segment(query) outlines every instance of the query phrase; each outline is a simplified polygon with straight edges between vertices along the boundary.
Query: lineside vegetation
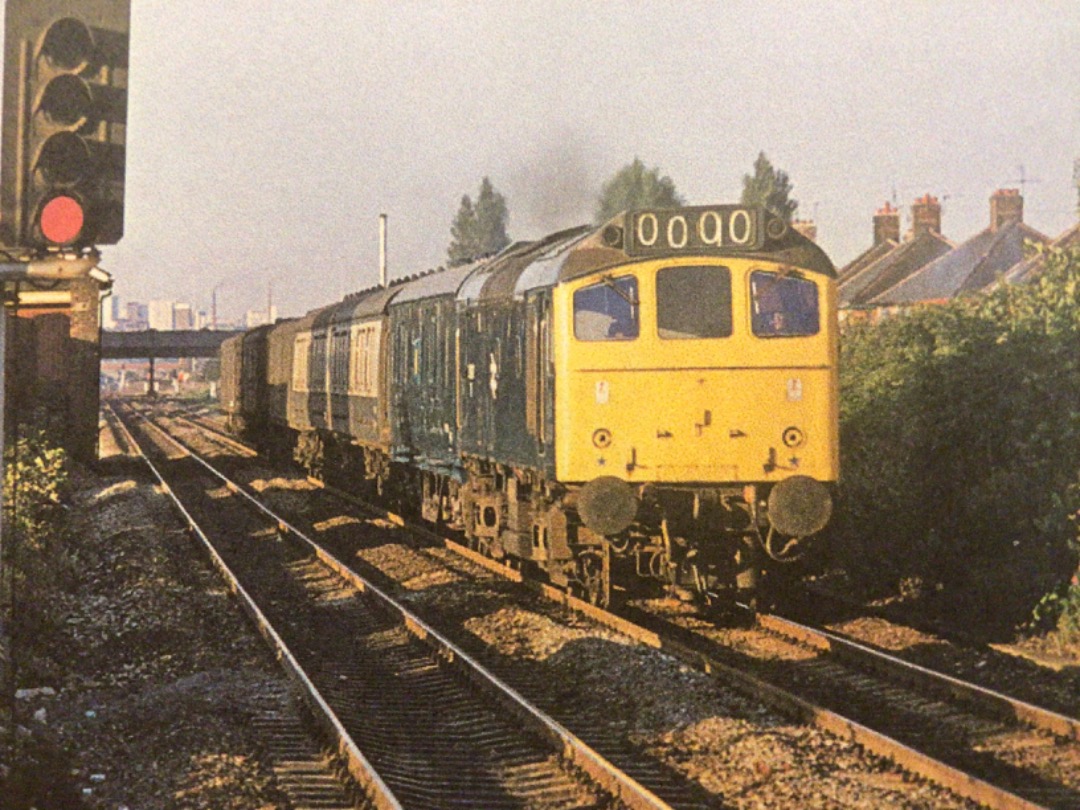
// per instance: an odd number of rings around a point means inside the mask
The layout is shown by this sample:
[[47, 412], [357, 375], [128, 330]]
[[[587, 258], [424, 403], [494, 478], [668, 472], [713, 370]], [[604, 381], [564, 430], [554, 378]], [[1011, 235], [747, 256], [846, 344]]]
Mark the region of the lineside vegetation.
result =
[[[74, 587], [78, 578], [78, 562], [70, 552], [71, 525], [64, 502], [70, 482], [70, 461], [65, 451], [51, 441], [45, 428], [20, 425], [20, 436], [5, 458], [3, 489], [4, 526], [2, 575], [0, 579], [0, 625], [3, 629], [0, 688], [2, 706], [0, 720], [0, 805], [18, 810], [35, 807], [81, 807], [75, 788], [66, 777], [71, 762], [40, 725], [23, 714], [12, 718], [11, 711], [21, 701], [13, 700], [15, 690], [30, 687], [61, 687], [66, 673], [55, 655], [63, 641], [63, 595]], [[46, 423], [44, 417], [35, 419], [36, 426]]]
[[1080, 587], [1076, 576], [1080, 545], [1076, 522], [1080, 504], [1080, 248], [1045, 251], [1045, 272], [1029, 285], [1003, 285], [993, 293], [920, 309], [876, 326], [856, 325], [844, 332], [841, 356], [841, 412], [842, 482], [839, 508], [829, 540], [835, 561], [869, 597], [901, 593], [951, 620], [1003, 633], [1019, 624], [1080, 636]]
[[52, 441], [44, 428], [21, 426], [19, 437], [5, 464], [3, 499], [5, 524], [4, 555], [5, 570], [3, 606], [11, 606], [13, 586], [15, 607], [10, 627], [19, 653], [19, 686], [59, 678], [64, 674], [56, 671], [48, 656], [49, 644], [56, 640], [62, 619], [58, 612], [59, 594], [71, 588], [77, 579], [78, 562], [71, 556], [68, 539], [70, 526], [63, 501], [70, 483], [70, 461], [66, 452]]

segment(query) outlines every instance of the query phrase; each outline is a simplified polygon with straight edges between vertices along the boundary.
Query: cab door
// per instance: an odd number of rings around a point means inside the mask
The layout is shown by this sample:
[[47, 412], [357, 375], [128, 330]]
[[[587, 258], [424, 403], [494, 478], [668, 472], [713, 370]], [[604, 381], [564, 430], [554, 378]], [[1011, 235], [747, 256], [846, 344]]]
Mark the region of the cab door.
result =
[[526, 345], [525, 349], [526, 393], [526, 430], [535, 442], [536, 462], [538, 467], [553, 471], [554, 397], [554, 363], [552, 337], [552, 303], [550, 290], [539, 290], [528, 294], [526, 301]]

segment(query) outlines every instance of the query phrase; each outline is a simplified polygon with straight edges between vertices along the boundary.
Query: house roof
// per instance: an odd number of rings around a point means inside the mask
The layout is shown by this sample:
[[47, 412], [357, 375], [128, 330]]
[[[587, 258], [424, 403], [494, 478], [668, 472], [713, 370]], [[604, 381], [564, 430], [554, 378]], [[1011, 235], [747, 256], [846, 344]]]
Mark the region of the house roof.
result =
[[953, 249], [953, 244], [935, 231], [925, 231], [919, 233], [909, 240], [901, 243], [885, 253], [878, 258], [866, 264], [840, 285], [840, 306], [856, 307], [868, 304], [880, 293], [891, 288], [916, 273], [922, 268]]
[[1006, 223], [996, 230], [987, 229], [892, 285], [879, 291], [867, 302], [873, 305], [896, 305], [948, 299], [962, 292], [972, 292], [986, 288], [1024, 259], [1024, 241], [1049, 242], [1048, 238], [1017, 220]]
[[[1040, 275], [1044, 267], [1045, 259], [1044, 254], [1037, 254], [1027, 258], [1009, 270], [1004, 277], [1005, 283], [1026, 283], [1035, 279]], [[1080, 221], [1055, 239], [1051, 246], [1056, 248], [1080, 247]]]
[[857, 275], [863, 270], [897, 247], [899, 243], [891, 239], [886, 239], [868, 249], [842, 268], [838, 274], [838, 281], [841, 286]]

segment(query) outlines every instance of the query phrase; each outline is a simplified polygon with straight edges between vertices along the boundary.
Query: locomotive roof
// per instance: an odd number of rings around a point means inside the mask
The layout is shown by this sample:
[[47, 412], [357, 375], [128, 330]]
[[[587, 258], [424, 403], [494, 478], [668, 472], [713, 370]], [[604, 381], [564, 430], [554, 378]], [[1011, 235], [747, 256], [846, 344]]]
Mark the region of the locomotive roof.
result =
[[[790, 265], [835, 279], [837, 273], [833, 263], [819, 246], [770, 210], [748, 206], [718, 205], [623, 212], [590, 233], [573, 248], [559, 267], [558, 282], [569, 281], [601, 270], [647, 259], [665, 259], [679, 256], [706, 255], [723, 258], [748, 258]], [[731, 238], [703, 244], [698, 229], [704, 221], [707, 235], [710, 228], [714, 238], [720, 235], [721, 215], [733, 217], [733, 211], [743, 215], [747, 224], [756, 220], [755, 240], [741, 249]], [[659, 244], [660, 223], [666, 220], [669, 224], [667, 239], [672, 240], [670, 222], [682, 219], [682, 230], [676, 229], [675, 233], [683, 238], [681, 248], [654, 249], [654, 243]], [[652, 240], [644, 250], [637, 241], [632, 230], [639, 214], [652, 218], [654, 231]], [[697, 228], [692, 225], [693, 217], [700, 217]]]
[[[432, 272], [394, 285], [375, 294], [362, 293], [352, 309], [347, 308], [350, 299], [328, 308], [326, 324], [367, 314], [377, 315], [389, 306], [436, 297], [453, 296], [462, 303], [523, 297], [528, 290], [549, 287], [601, 270], [643, 260], [643, 256], [630, 251], [627, 227], [636, 212], [624, 212], [600, 227], [585, 225], [555, 233], [536, 241], [514, 243], [496, 255], [468, 264]], [[791, 265], [835, 278], [836, 269], [821, 248], [771, 213], [742, 206], [704, 206], [695, 208], [671, 209], [663, 212], [670, 216], [686, 213], [741, 208], [751, 212], [759, 219], [764, 235], [757, 250], [709, 248], [700, 252], [719, 257], [749, 257]], [[649, 252], [647, 259], [658, 259], [697, 254], [692, 249]]]

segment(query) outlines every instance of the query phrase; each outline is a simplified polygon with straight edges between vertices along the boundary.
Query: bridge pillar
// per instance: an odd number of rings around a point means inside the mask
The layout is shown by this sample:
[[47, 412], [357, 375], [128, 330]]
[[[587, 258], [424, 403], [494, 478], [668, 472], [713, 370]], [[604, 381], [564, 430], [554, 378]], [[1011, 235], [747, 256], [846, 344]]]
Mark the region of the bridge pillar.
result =
[[99, 325], [101, 288], [93, 278], [81, 278], [72, 281], [72, 300], [70, 320], [69, 347], [72, 353], [68, 363], [72, 384], [69, 390], [69, 423], [68, 446], [74, 456], [83, 460], [97, 459], [98, 429], [100, 402], [100, 330]]

